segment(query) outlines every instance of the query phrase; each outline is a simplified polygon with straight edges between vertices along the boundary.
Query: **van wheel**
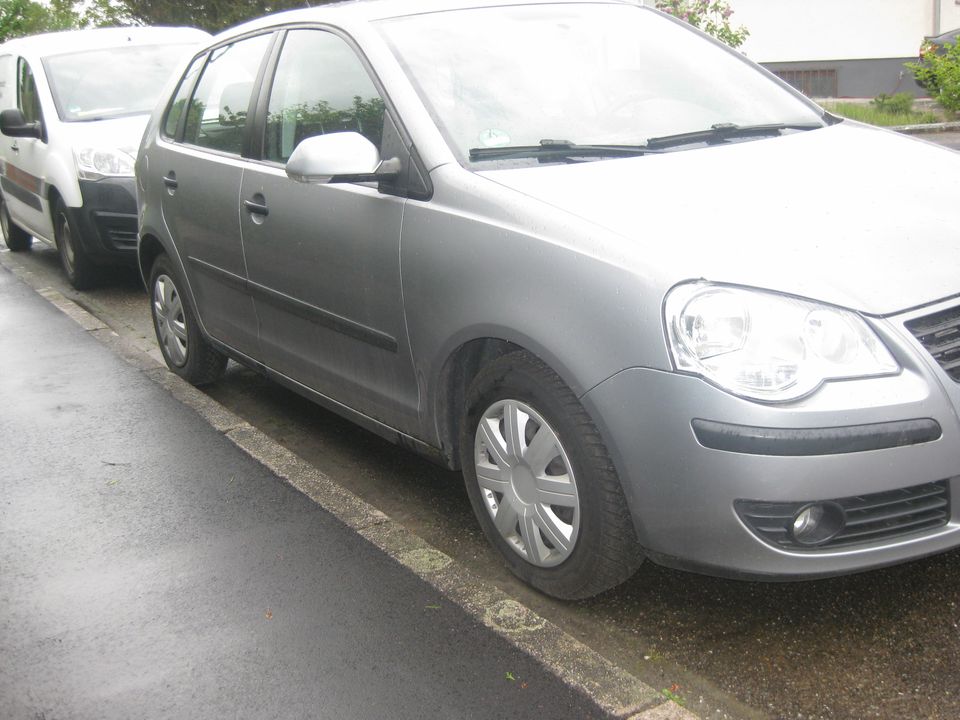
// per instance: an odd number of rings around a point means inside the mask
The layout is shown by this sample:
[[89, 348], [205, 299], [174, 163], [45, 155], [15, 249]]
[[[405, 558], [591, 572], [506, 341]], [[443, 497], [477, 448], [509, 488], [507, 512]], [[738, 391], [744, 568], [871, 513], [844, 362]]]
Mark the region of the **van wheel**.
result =
[[33, 239], [31, 235], [14, 223], [10, 217], [6, 202], [4, 198], [0, 197], [0, 230], [2, 233], [4, 241], [10, 251], [17, 252], [29, 250], [31, 248]]
[[227, 357], [218, 351], [204, 338], [189, 299], [180, 289], [183, 285], [167, 255], [162, 253], [155, 260], [151, 269], [149, 285], [151, 300], [151, 311], [158, 343], [168, 368], [192, 384], [200, 386], [214, 382], [222, 376], [227, 363]]
[[89, 258], [83, 248], [79, 232], [72, 222], [62, 198], [57, 197], [54, 206], [54, 231], [62, 266], [69, 282], [76, 290], [85, 290], [95, 286], [97, 279], [97, 268]]
[[523, 580], [546, 594], [563, 599], [584, 599], [622, 583], [632, 575], [644, 559], [615, 469], [598, 431], [573, 392], [546, 364], [524, 350], [497, 358], [477, 375], [468, 390], [460, 440], [460, 455], [467, 488], [473, 509], [488, 540], [500, 551], [511, 571]]

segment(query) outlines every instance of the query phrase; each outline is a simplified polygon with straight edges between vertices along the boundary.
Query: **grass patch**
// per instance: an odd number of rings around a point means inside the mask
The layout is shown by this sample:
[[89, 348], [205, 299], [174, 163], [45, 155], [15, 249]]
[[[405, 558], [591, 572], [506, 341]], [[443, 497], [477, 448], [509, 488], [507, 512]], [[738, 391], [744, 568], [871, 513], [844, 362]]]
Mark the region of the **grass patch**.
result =
[[666, 688], [661, 690], [661, 695], [668, 700], [673, 702], [683, 707], [687, 704], [682, 696], [677, 693], [679, 686], [675, 685], [668, 689]]
[[840, 102], [822, 104], [826, 109], [835, 114], [843, 117], [874, 125], [887, 127], [892, 126], [919, 124], [926, 124], [940, 122], [940, 118], [934, 112], [921, 112], [911, 111], [907, 113], [897, 113], [879, 109], [872, 105]]

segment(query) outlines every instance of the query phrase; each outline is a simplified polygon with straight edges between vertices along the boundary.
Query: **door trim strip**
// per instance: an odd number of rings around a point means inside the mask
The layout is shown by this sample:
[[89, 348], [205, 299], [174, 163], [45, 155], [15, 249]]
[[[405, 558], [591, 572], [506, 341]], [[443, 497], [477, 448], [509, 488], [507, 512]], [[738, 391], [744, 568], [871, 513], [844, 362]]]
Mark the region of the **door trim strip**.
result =
[[188, 257], [189, 262], [197, 269], [214, 277], [232, 288], [248, 294], [256, 300], [264, 301], [288, 311], [319, 326], [324, 327], [378, 348], [394, 353], [399, 352], [399, 344], [396, 338], [388, 334], [284, 294], [260, 284], [241, 277], [194, 257]]

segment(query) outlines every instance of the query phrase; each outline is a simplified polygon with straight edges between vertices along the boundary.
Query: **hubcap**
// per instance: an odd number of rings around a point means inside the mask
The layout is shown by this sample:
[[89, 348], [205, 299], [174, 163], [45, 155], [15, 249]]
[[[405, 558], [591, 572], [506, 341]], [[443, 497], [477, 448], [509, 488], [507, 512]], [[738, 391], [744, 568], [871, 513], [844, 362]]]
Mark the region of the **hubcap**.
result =
[[59, 220], [60, 232], [60, 236], [59, 240], [64, 254], [65, 263], [69, 271], [72, 272], [75, 265], [75, 253], [72, 242], [72, 237], [69, 223], [64, 215], [61, 214]]
[[502, 400], [489, 407], [480, 419], [475, 438], [475, 462], [477, 478], [484, 504], [499, 534], [515, 552], [532, 564], [542, 567], [556, 566], [568, 558], [576, 544], [580, 521], [580, 507], [575, 477], [565, 451], [553, 429], [532, 407], [515, 400]]
[[164, 349], [166, 357], [175, 365], [180, 367], [185, 364], [187, 357], [187, 334], [183, 307], [179, 293], [172, 280], [167, 275], [159, 275], [155, 281], [153, 293], [153, 313], [158, 336], [161, 345]]
[[2, 231], [3, 238], [5, 242], [9, 239], [10, 234], [9, 229], [9, 217], [5, 202], [0, 201], [0, 231]]

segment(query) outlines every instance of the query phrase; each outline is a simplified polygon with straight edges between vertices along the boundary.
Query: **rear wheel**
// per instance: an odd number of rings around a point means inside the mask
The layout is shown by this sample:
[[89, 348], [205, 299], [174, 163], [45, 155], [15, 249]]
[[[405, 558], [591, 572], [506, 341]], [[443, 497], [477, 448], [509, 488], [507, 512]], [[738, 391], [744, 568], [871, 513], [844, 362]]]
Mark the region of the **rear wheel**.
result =
[[151, 269], [150, 280], [151, 310], [158, 342], [168, 368], [192, 384], [199, 386], [214, 382], [222, 376], [227, 363], [227, 357], [215, 349], [203, 336], [188, 297], [181, 293], [182, 284], [167, 255], [161, 253], [155, 260]]
[[468, 390], [465, 415], [461, 433], [461, 460], [471, 504], [488, 539], [502, 554], [511, 570], [521, 579], [548, 594], [565, 600], [591, 597], [628, 579], [643, 561], [619, 479], [596, 428], [575, 395], [549, 367], [530, 353], [516, 352], [497, 359], [478, 374]]
[[85, 252], [78, 229], [74, 225], [68, 213], [67, 208], [62, 198], [56, 197], [54, 204], [54, 231], [62, 266], [67, 278], [73, 287], [78, 290], [85, 290], [95, 286], [97, 279], [97, 268]]
[[31, 248], [33, 239], [31, 235], [14, 223], [10, 217], [8, 208], [4, 198], [0, 197], [0, 231], [2, 231], [4, 242], [11, 251], [16, 252], [25, 251]]

